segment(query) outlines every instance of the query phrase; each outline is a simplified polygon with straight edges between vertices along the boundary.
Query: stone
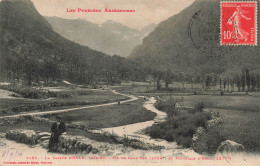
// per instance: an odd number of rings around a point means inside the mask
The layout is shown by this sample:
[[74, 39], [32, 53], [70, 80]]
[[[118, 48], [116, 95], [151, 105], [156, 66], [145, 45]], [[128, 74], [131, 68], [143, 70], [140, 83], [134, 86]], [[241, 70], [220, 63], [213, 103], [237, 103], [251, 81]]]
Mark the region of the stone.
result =
[[244, 152], [245, 150], [244, 146], [240, 144], [230, 140], [225, 140], [227, 141], [223, 141], [219, 147], [218, 146], [217, 153], [235, 153]]
[[49, 140], [45, 140], [41, 142], [40, 141], [40, 146], [44, 148], [48, 148], [49, 142]]
[[97, 154], [98, 153], [98, 149], [94, 148], [92, 148], [92, 152], [93, 154]]
[[51, 138], [48, 136], [43, 136], [45, 137], [41, 137], [38, 141], [38, 142], [42, 142], [46, 140], [49, 140]]
[[219, 117], [214, 117], [214, 118], [208, 121], [207, 124], [208, 127], [213, 127], [219, 124], [223, 123], [223, 119]]
[[88, 150], [85, 150], [87, 154], [91, 152], [92, 150], [92, 146], [91, 145], [86, 149]]
[[67, 152], [66, 148], [63, 148], [61, 151], [61, 153], [66, 153]]
[[44, 137], [49, 136], [50, 138], [51, 134], [52, 133], [45, 132], [36, 133], [40, 136], [38, 137]]
[[64, 152], [62, 147], [58, 146], [57, 151], [62, 153], [66, 153]]
[[0, 138], [3, 138], [7, 135], [5, 133], [0, 133]]
[[33, 145], [35, 145], [37, 142], [38, 141], [38, 137], [36, 133], [34, 132], [36, 131], [30, 130], [11, 130], [7, 133], [6, 134], [6, 138], [8, 139], [15, 140], [17, 142]]
[[[112, 154], [114, 150], [119, 150], [121, 154], [123, 145], [114, 144], [112, 145], [108, 143], [101, 142], [97, 142], [93, 140], [91, 140], [85, 137], [79, 136], [65, 135], [61, 135], [59, 138], [58, 149], [57, 147], [57, 152], [62, 153], [66, 153], [75, 154], [79, 153], [88, 154], [90, 153], [95, 154], [102, 154], [104, 155], [109, 154], [113, 155]], [[49, 143], [49, 139], [51, 134], [47, 132], [36, 132], [32, 130], [11, 130], [5, 134], [5, 137], [9, 139], [14, 140], [18, 142], [24, 143], [32, 145], [39, 143], [40, 146], [44, 148], [48, 148]], [[138, 146], [144, 146], [140, 143], [132, 143]]]
[[198, 127], [194, 135], [193, 136], [192, 140], [195, 141], [199, 138], [199, 136], [206, 130], [202, 127]]

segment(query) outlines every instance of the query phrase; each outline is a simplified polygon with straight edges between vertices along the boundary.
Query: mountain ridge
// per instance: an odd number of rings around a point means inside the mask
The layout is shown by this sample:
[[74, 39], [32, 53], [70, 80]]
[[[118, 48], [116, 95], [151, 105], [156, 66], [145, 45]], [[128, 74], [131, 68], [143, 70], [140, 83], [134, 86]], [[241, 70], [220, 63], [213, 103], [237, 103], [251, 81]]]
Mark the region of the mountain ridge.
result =
[[[129, 58], [136, 61], [145, 66], [152, 66], [159, 70], [166, 70], [170, 69], [174, 72], [183, 72], [188, 73], [191, 75], [211, 73], [222, 74], [236, 72], [240, 72], [241, 68], [251, 68], [251, 70], [259, 70], [259, 46], [251, 46], [247, 47], [241, 46], [226, 46], [220, 48], [219, 44], [219, 38], [215, 41], [210, 41], [208, 43], [202, 43], [202, 40], [197, 40], [195, 44], [201, 45], [213, 50], [214, 51], [210, 53], [206, 53], [196, 47], [196, 46], [189, 36], [189, 28], [193, 31], [193, 35], [197, 37], [195, 33], [199, 33], [199, 28], [204, 24], [198, 25], [197, 21], [190, 27], [189, 26], [193, 17], [197, 12], [202, 11], [205, 13], [207, 20], [203, 20], [213, 22], [215, 30], [213, 35], [219, 37], [220, 9], [219, 1], [201, 0], [196, 0], [195, 2], [179, 13], [158, 24], [154, 31], [144, 38], [143, 43], [135, 48], [130, 54]], [[222, 53], [215, 50], [216, 48], [222, 49]], [[258, 34], [258, 42], [259, 40], [259, 32]], [[258, 16], [259, 18], [259, 11]]]
[[[144, 34], [136, 29], [134, 29], [122, 24], [111, 20], [107, 20], [107, 21], [101, 24], [96, 24], [86, 20], [82, 19], [66, 19], [58, 17], [45, 17], [52, 26], [55, 31], [60, 34], [64, 37], [68, 39], [102, 52], [112, 55], [119, 55], [124, 57], [128, 56], [134, 47], [141, 43], [144, 36]], [[147, 30], [146, 31], [146, 35], [152, 31], [154, 26]]]
[[0, 59], [0, 80], [27, 80], [29, 85], [34, 81], [38, 82], [40, 80], [45, 79], [47, 83], [50, 80], [58, 80], [65, 79], [72, 82], [79, 83], [92, 83], [96, 81], [102, 81], [110, 83], [113, 81], [124, 79], [130, 75], [132, 76], [132, 72], [137, 73], [131, 66], [126, 59], [116, 56], [110, 56], [77, 43], [69, 40], [54, 32], [52, 27], [45, 18], [40, 15], [31, 1], [23, 1], [5, 0], [0, 2]]

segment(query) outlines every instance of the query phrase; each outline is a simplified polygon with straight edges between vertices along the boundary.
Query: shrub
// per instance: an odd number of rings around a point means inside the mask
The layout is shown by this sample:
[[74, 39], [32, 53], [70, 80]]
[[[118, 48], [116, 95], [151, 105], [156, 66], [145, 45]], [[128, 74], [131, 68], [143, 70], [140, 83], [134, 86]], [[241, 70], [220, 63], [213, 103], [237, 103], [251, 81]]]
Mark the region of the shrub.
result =
[[191, 137], [187, 137], [179, 136], [176, 141], [177, 143], [181, 145], [185, 148], [187, 148], [191, 147], [192, 143], [192, 138]]
[[169, 117], [178, 116], [179, 115], [179, 111], [174, 107], [174, 108], [167, 110], [166, 112], [168, 116]]
[[222, 142], [227, 139], [223, 136], [223, 135], [219, 133], [217, 128], [212, 128], [212, 129], [202, 134], [199, 138], [194, 145], [194, 149], [196, 152], [203, 153], [211, 154], [215, 154], [217, 150], [221, 143]]
[[193, 108], [188, 108], [186, 109], [189, 114], [193, 114], [196, 113], [196, 110]]
[[11, 96], [14, 97], [18, 97], [20, 96], [15, 93], [12, 93]]
[[194, 114], [192, 119], [194, 122], [192, 123], [194, 123], [196, 127], [206, 127], [207, 122], [211, 117], [212, 116], [208, 113], [202, 113], [198, 112]]
[[43, 98], [47, 98], [48, 96], [46, 91], [39, 90], [35, 88], [23, 86], [10, 85], [12, 86], [0, 86], [0, 88], [6, 90], [14, 92], [21, 95], [22, 96], [26, 98], [36, 99]]
[[162, 138], [163, 134], [164, 136], [164, 132], [160, 126], [159, 125], [155, 125], [147, 129], [147, 133], [149, 133], [149, 135], [153, 138]]
[[163, 110], [164, 108], [163, 101], [161, 100], [157, 100], [156, 104], [155, 102], [155, 107], [160, 110]]
[[160, 100], [157, 102], [156, 103], [155, 107], [160, 110], [166, 112], [171, 111], [175, 109], [176, 102], [177, 102], [176, 100], [171, 98], [172, 99], [170, 99], [166, 101], [162, 101]]
[[86, 91], [78, 90], [76, 91], [77, 95], [81, 96], [86, 95], [93, 94], [93, 92], [91, 91]]
[[[211, 119], [211, 114], [209, 113], [203, 112], [204, 105], [201, 101], [196, 105], [194, 109], [189, 109], [191, 108], [179, 110], [175, 107], [176, 103], [176, 101], [171, 99], [167, 101], [161, 101], [157, 102], [156, 107], [161, 110], [167, 113], [167, 117], [166, 122], [164, 122], [158, 125], [154, 125], [147, 129], [146, 132], [153, 138], [157, 138], [164, 139], [167, 141], [171, 141], [169, 142], [175, 141], [184, 147], [190, 147], [192, 144], [192, 139], [194, 134], [195, 134], [197, 127], [206, 127], [207, 121], [207, 120]], [[214, 147], [209, 147], [210, 149], [214, 149]], [[220, 139], [217, 137], [216, 135], [216, 139]]]
[[224, 136], [219, 133], [219, 132], [214, 130], [210, 130], [208, 133], [208, 136], [206, 140], [207, 150], [209, 154], [214, 154], [219, 146], [220, 146], [221, 142], [223, 142], [225, 140]]
[[173, 131], [166, 131], [166, 133], [165, 133], [163, 138], [167, 141], [172, 142], [175, 140], [174, 137], [173, 133], [171, 132]]
[[183, 125], [176, 129], [176, 133], [179, 135], [183, 136], [184, 137], [192, 137], [196, 130], [195, 126], [192, 124], [185, 124], [187, 125]]
[[[179, 127], [179, 122], [177, 118], [175, 117], [174, 116], [172, 120], [167, 120], [165, 123], [165, 127], [166, 126], [168, 127], [166, 128], [175, 129]], [[164, 125], [164, 124], [160, 124], [160, 125]]]
[[196, 113], [197, 112], [203, 112], [203, 110], [205, 107], [204, 103], [202, 102], [198, 102], [195, 106]]

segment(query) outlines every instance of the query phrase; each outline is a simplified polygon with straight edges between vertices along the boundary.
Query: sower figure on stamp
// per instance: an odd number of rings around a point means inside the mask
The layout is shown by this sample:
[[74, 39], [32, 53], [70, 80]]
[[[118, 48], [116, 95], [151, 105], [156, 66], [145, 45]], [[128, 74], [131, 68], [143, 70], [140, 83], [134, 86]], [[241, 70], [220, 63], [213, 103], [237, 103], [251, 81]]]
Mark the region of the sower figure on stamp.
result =
[[231, 25], [233, 25], [234, 31], [234, 35], [235, 41], [239, 41], [239, 39], [245, 39], [243, 40], [247, 41], [249, 33], [247, 32], [243, 29], [242, 30], [241, 23], [241, 17], [247, 20], [249, 20], [252, 18], [246, 18], [248, 17], [244, 16], [245, 13], [249, 13], [248, 12], [241, 9], [241, 6], [238, 5], [236, 8], [236, 10], [233, 14], [228, 20], [227, 23]]

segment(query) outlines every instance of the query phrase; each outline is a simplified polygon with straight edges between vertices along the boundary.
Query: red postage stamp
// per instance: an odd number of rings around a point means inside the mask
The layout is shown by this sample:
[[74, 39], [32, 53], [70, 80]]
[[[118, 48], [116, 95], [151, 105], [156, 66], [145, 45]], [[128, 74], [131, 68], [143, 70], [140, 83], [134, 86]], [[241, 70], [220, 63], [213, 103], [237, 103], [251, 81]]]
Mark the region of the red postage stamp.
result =
[[257, 45], [257, 3], [254, 1], [238, 2], [232, 1], [226, 2], [228, 1], [222, 2], [221, 3], [221, 20], [220, 24], [221, 30], [221, 37], [220, 44], [223, 45]]

